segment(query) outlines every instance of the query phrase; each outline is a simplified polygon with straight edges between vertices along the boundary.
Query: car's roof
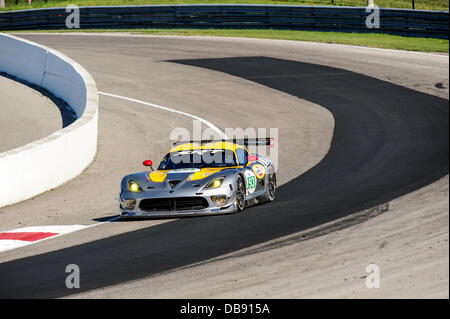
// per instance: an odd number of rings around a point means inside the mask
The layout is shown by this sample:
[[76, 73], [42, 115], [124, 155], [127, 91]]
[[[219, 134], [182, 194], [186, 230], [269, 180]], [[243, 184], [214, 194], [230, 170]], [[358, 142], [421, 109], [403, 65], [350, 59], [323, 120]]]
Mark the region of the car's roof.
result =
[[202, 144], [196, 143], [191, 143], [181, 144], [174, 147], [169, 151], [169, 153], [186, 150], [205, 149], [220, 149], [236, 151], [236, 149], [244, 149], [246, 148], [241, 145], [229, 142], [213, 142], [211, 143]]

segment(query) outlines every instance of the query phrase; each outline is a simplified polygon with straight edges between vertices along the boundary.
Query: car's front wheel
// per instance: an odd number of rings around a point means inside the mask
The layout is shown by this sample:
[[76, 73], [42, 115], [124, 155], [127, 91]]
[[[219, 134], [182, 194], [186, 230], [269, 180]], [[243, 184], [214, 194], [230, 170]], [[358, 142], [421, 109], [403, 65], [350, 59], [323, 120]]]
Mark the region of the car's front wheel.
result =
[[272, 174], [268, 176], [266, 193], [267, 199], [267, 200], [271, 202], [275, 200], [276, 179], [276, 174]]
[[246, 194], [245, 188], [245, 184], [243, 179], [242, 176], [239, 175], [237, 179], [236, 186], [236, 197], [235, 204], [238, 212], [242, 211], [245, 207], [245, 192]]
[[271, 174], [267, 176], [267, 179], [265, 183], [265, 193], [262, 195], [258, 197], [258, 202], [256, 203], [262, 203], [271, 202], [275, 200], [276, 176], [275, 174]]

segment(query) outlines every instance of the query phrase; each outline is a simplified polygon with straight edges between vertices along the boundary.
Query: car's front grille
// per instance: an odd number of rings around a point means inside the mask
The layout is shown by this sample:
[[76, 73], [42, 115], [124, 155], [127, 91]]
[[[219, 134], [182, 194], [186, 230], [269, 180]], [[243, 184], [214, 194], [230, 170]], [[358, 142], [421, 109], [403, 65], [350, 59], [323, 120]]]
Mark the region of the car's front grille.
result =
[[168, 211], [172, 210], [169, 199], [163, 198], [157, 198], [153, 199], [145, 199], [141, 201], [139, 206], [141, 210], [148, 211]]
[[176, 198], [159, 198], [145, 199], [141, 201], [139, 207], [141, 210], [150, 212], [157, 211], [172, 211], [195, 210], [201, 210], [206, 208], [209, 206], [207, 200], [202, 197], [178, 197]]
[[175, 209], [176, 210], [200, 210], [208, 207], [208, 202], [202, 197], [182, 197], [174, 199]]

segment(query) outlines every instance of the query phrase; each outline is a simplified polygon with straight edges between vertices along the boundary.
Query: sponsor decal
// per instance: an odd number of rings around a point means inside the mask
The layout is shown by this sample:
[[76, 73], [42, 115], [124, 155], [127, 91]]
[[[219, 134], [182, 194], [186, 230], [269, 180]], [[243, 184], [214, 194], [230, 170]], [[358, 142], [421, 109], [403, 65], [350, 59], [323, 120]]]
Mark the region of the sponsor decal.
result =
[[167, 172], [168, 174], [175, 173], [193, 173], [201, 171], [199, 170], [201, 169], [193, 168], [182, 168], [180, 169], [175, 169], [168, 172]]
[[264, 166], [260, 164], [254, 164], [252, 168], [257, 178], [260, 179], [264, 178], [266, 171]]
[[225, 150], [223, 149], [195, 149], [193, 150], [185, 150], [179, 151], [175, 153], [172, 153], [171, 156], [194, 155], [192, 154], [203, 155], [209, 153], [214, 154], [220, 152], [225, 152]]

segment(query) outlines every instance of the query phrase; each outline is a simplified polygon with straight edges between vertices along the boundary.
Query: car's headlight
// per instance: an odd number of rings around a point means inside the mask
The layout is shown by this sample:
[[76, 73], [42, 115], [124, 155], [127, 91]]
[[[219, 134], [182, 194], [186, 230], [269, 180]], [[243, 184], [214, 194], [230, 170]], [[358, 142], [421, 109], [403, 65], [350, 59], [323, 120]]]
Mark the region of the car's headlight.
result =
[[128, 186], [128, 187], [131, 192], [142, 192], [142, 190], [141, 186], [137, 183], [133, 181], [129, 181]]
[[223, 178], [218, 178], [220, 179], [216, 179], [208, 183], [205, 187], [205, 188], [210, 189], [217, 188], [221, 186], [223, 181]]

